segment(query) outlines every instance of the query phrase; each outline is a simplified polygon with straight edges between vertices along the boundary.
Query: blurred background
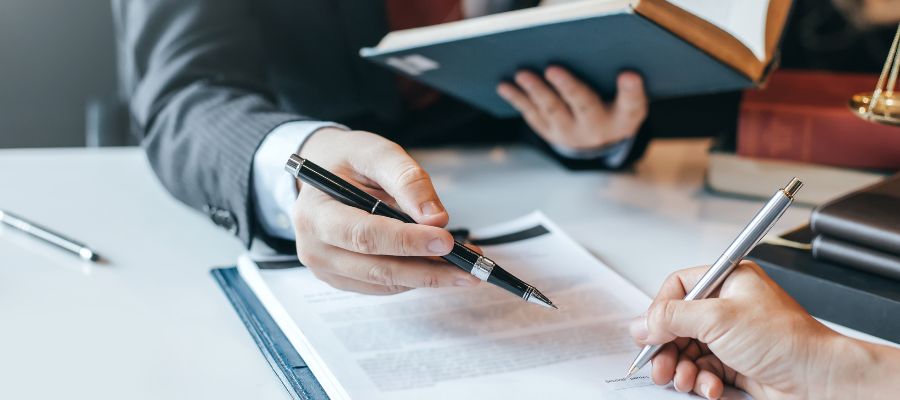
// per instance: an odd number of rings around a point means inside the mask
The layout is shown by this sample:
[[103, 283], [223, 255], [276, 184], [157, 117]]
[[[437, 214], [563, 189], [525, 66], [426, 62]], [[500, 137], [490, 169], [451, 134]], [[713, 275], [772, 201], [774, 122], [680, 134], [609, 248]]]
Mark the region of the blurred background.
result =
[[21, 147], [50, 147], [83, 146], [87, 143], [86, 134], [92, 129], [97, 135], [106, 125], [120, 123], [116, 102], [116, 71], [114, 31], [109, 0], [0, 0], [0, 75], [4, 77], [0, 81], [0, 148]]
[[[0, 148], [41, 147], [60, 147], [134, 144], [128, 133], [127, 110], [117, 94], [115, 35], [111, 0], [0, 0]], [[889, 24], [873, 31], [855, 32], [849, 37], [835, 36], [835, 27], [829, 25], [837, 14], [828, 7], [827, 15], [811, 13], [788, 26], [788, 37], [783, 44], [784, 55], [782, 67], [797, 64], [806, 68], [820, 68], [815, 57], [843, 51], [840, 46], [849, 47], [846, 65], [841, 65], [839, 70], [877, 72], [882, 64], [895, 28], [892, 24], [898, 17], [898, 0], [795, 0], [795, 14], [804, 14], [804, 8], [817, 9], [834, 1], [850, 20], [866, 19]], [[807, 33], [825, 33], [823, 43], [799, 43], [790, 37], [805, 38], [816, 37]], [[859, 54], [873, 49], [877, 55], [869, 60]], [[799, 34], [791, 35], [791, 30], [797, 30]], [[863, 42], [875, 45], [861, 46]]]

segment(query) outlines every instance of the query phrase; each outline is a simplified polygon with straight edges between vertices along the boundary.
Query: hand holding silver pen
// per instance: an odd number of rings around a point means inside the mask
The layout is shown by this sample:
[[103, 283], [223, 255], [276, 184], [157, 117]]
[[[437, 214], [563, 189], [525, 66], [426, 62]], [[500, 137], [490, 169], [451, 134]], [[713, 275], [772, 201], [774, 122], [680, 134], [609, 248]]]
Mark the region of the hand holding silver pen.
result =
[[[785, 187], [775, 192], [771, 198], [739, 234], [732, 243], [701, 278], [683, 300], [688, 301], [703, 299], [709, 296], [722, 283], [738, 264], [750, 251], [768, 232], [781, 217], [793, 201], [794, 196], [803, 184], [794, 177]], [[630, 366], [626, 377], [630, 377], [648, 363], [661, 349], [663, 345], [645, 346]]]

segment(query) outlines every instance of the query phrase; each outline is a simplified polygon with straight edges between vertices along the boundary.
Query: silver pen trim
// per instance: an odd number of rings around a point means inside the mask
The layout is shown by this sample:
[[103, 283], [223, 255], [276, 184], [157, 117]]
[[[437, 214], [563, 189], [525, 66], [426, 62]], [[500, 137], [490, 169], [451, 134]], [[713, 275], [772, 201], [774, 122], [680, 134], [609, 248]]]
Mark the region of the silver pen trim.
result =
[[380, 203], [381, 205], [382, 201], [379, 199], [378, 199], [371, 209], [370, 212], [370, 214], [375, 214], [377, 208]]
[[547, 308], [558, 309], [549, 299], [533, 286], [529, 285], [529, 287], [526, 291], [525, 295], [523, 295], [523, 299], [530, 303], [540, 305]]
[[473, 265], [473, 267], [470, 272], [474, 276], [478, 278], [483, 281], [487, 281], [493, 269], [497, 265], [493, 261], [483, 256], [480, 256]]
[[525, 292], [523, 294], [522, 298], [527, 301], [530, 299], [535, 289], [534, 287], [529, 285]]
[[306, 160], [298, 155], [296, 154], [291, 154], [285, 166], [285, 170], [295, 177], [299, 178], [299, 174], [302, 167]]

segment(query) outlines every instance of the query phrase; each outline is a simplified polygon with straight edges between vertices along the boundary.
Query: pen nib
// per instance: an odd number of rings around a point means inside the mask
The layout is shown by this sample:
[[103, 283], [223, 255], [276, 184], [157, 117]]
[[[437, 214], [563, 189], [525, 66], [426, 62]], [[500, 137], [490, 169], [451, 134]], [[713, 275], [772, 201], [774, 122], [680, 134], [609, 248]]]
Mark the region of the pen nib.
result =
[[629, 369], [629, 370], [624, 379], [627, 379], [634, 375], [639, 369], [636, 365], [632, 365]]
[[557, 309], [558, 311], [558, 307], [553, 304], [548, 298], [536, 289], [534, 289], [528, 297], [527, 300], [530, 303], [537, 304], [548, 308]]

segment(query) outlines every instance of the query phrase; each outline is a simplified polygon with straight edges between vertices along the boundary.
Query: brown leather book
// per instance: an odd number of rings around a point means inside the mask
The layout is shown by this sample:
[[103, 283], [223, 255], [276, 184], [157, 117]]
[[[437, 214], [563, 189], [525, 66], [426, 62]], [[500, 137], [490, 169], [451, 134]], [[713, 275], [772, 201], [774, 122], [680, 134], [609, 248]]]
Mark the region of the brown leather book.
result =
[[746, 157], [795, 161], [842, 167], [870, 169], [900, 170], [900, 128], [867, 122], [854, 115], [846, 104], [852, 94], [874, 90], [878, 75], [832, 73], [808, 71], [776, 71], [770, 76], [766, 89], [746, 91], [741, 106], [737, 137], [737, 154]]
[[844, 196], [822, 205], [813, 211], [810, 224], [813, 231], [817, 234], [867, 247], [877, 251], [900, 256], [900, 173], [888, 179], [859, 191]]

